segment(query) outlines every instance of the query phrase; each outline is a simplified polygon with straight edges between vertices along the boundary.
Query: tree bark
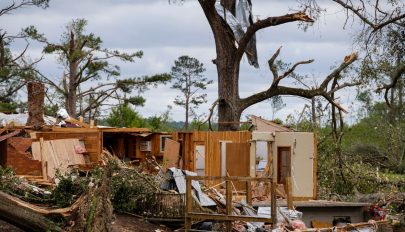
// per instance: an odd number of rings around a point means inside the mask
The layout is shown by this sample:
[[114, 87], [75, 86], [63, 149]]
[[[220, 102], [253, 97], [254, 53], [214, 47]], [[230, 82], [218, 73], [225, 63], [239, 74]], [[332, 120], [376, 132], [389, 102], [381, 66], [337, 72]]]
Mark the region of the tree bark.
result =
[[[69, 75], [68, 92], [66, 100], [66, 105], [68, 114], [73, 117], [75, 118], [77, 117], [76, 108], [77, 97], [78, 75], [78, 62], [77, 58], [73, 57], [67, 57], [69, 64]], [[69, 53], [70, 56], [74, 56], [75, 52], [77, 52], [75, 37], [74, 33], [72, 30], [70, 34], [69, 48], [70, 52]]]
[[[60, 231], [61, 229], [54, 223], [45, 216], [50, 212], [38, 207], [25, 202], [17, 198], [0, 191], [0, 219], [1, 219], [7, 222], [27, 231], [41, 232], [46, 231]], [[57, 214], [55, 215], [62, 216]]]
[[[218, 82], [218, 118], [219, 130], [238, 130], [240, 117], [244, 110], [253, 105], [277, 95], [288, 95], [299, 96], [310, 99], [315, 96], [322, 96], [341, 110], [344, 111], [334, 100], [331, 94], [344, 87], [357, 85], [360, 83], [346, 83], [339, 85], [335, 88], [327, 91], [330, 81], [339, 79], [341, 71], [347, 67], [357, 59], [357, 54], [353, 53], [345, 58], [343, 63], [330, 74], [327, 76], [319, 87], [310, 89], [297, 88], [279, 85], [280, 81], [292, 74], [297, 66], [313, 62], [313, 60], [300, 61], [294, 64], [291, 68], [281, 75], [279, 75], [275, 61], [280, 52], [279, 48], [269, 61], [270, 70], [273, 74], [273, 81], [267, 90], [253, 94], [243, 99], [239, 97], [239, 75], [240, 63], [246, 47], [250, 40], [255, 34], [259, 30], [274, 26], [296, 21], [307, 22], [315, 21], [303, 12], [299, 12], [266, 18], [262, 20], [258, 20], [249, 26], [243, 36], [237, 42], [232, 31], [225, 21], [218, 14], [215, 8], [215, 0], [198, 0], [205, 14], [214, 36], [217, 56], [213, 61], [217, 66]], [[222, 6], [234, 14], [235, 8], [235, 0], [221, 0]]]

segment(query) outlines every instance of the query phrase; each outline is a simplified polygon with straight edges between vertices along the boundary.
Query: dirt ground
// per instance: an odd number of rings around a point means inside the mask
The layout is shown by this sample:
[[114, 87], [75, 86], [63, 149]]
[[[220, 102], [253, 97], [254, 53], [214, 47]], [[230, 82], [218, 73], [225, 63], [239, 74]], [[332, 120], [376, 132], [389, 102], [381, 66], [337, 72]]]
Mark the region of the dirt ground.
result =
[[113, 225], [113, 232], [133, 232], [131, 231], [144, 232], [158, 231], [165, 232], [169, 232], [173, 231], [166, 227], [153, 224], [144, 221], [143, 219], [129, 215], [123, 214], [115, 214], [116, 216], [116, 220], [114, 224]]
[[[165, 232], [171, 232], [173, 231], [163, 226], [161, 226], [153, 224], [146, 222], [139, 218], [132, 216], [124, 214], [115, 214], [116, 216], [116, 220], [114, 224], [113, 225], [113, 232], [134, 232], [132, 231], [141, 232], [152, 232], [156, 231]], [[24, 232], [24, 231], [4, 221], [0, 220], [0, 231], [15, 232]]]

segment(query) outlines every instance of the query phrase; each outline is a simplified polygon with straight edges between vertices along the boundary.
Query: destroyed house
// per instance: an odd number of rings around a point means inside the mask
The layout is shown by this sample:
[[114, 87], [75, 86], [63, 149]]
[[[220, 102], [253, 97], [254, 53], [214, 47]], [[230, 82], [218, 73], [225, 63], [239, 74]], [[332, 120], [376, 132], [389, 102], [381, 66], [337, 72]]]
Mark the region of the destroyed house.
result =
[[151, 133], [149, 129], [141, 128], [69, 128], [53, 127], [49, 130], [35, 131], [16, 129], [4, 129], [0, 135], [0, 165], [13, 167], [18, 175], [46, 176], [53, 178], [55, 174], [55, 168], [64, 169], [71, 165], [78, 165], [84, 167], [88, 166], [89, 168], [100, 163], [103, 149], [107, 150], [124, 161], [133, 161], [135, 164], [141, 162], [149, 155], [153, 155], [158, 161], [163, 159], [164, 143], [166, 138], [171, 136], [167, 133]]
[[[202, 176], [269, 176], [273, 174], [281, 188], [285, 188], [286, 182], [286, 176], [291, 176], [292, 184], [292, 195], [295, 200], [316, 199], [316, 142], [312, 133], [306, 132], [296, 132], [290, 129], [262, 119], [252, 116], [251, 120], [255, 130], [251, 131], [203, 131], [167, 133], [161, 132], [153, 132], [145, 128], [111, 128], [105, 127], [83, 128], [69, 128], [53, 127], [49, 130], [32, 132], [25, 138], [11, 136], [0, 142], [0, 164], [4, 166], [13, 166], [19, 175], [41, 175], [41, 155], [45, 154], [54, 157], [57, 150], [62, 150], [77, 159], [65, 160], [66, 165], [96, 164], [100, 162], [103, 149], [107, 150], [121, 160], [130, 162], [136, 165], [141, 163], [149, 156], [155, 157], [157, 161], [163, 163], [164, 168], [176, 167], [195, 172]], [[65, 159], [61, 153], [61, 158], [56, 157], [49, 161], [48, 168], [56, 167]], [[85, 150], [78, 159], [76, 155], [76, 149], [81, 146]], [[41, 138], [45, 148], [41, 153]], [[244, 190], [243, 186], [237, 184], [239, 189]], [[207, 183], [215, 186], [215, 181]], [[55, 147], [53, 150], [46, 146]], [[49, 141], [55, 141], [48, 145]]]
[[[277, 183], [284, 188], [286, 183], [286, 177], [290, 175], [292, 182], [292, 195], [294, 200], [307, 200], [316, 198], [316, 143], [313, 133], [307, 132], [297, 132], [289, 130], [269, 132], [256, 130], [252, 132], [248, 131], [204, 132], [199, 131], [191, 132], [178, 132], [173, 134], [173, 139], [179, 142], [181, 146], [180, 153], [181, 164], [184, 169], [195, 172], [199, 175], [212, 176], [244, 176], [248, 177], [263, 176], [269, 176], [272, 172], [277, 180]], [[212, 182], [211, 186], [218, 183]], [[275, 164], [272, 168], [271, 164]]]

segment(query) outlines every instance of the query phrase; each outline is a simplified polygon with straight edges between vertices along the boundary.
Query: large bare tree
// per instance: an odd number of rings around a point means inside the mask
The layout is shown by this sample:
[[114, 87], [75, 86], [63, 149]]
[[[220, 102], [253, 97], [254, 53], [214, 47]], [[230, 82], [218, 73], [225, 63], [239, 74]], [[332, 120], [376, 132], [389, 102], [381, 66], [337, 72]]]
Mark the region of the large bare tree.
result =
[[264, 19], [253, 21], [251, 14], [248, 19], [249, 23], [239, 36], [234, 33], [235, 29], [231, 27], [229, 23], [232, 17], [236, 17], [236, 4], [242, 2], [251, 6], [250, 0], [243, 1], [235, 0], [199, 0], [199, 4], [204, 12], [213, 33], [215, 41], [217, 57], [212, 61], [217, 65], [218, 81], [218, 117], [220, 130], [238, 130], [240, 117], [243, 111], [254, 104], [261, 102], [274, 96], [285, 95], [291, 95], [298, 96], [310, 99], [315, 96], [322, 96], [328, 100], [332, 104], [337, 105], [331, 94], [344, 87], [354, 85], [359, 83], [344, 83], [337, 85], [332, 89], [328, 89], [332, 80], [338, 81], [341, 77], [341, 72], [351, 64], [357, 58], [356, 54], [352, 54], [346, 57], [342, 63], [328, 75], [324, 79], [318, 87], [304, 88], [280, 85], [281, 80], [291, 76], [299, 65], [308, 64], [314, 61], [312, 60], [298, 61], [280, 74], [280, 70], [276, 64], [276, 60], [280, 52], [279, 48], [268, 62], [273, 79], [266, 90], [256, 93], [244, 98], [239, 97], [239, 85], [240, 63], [243, 56], [246, 53], [251, 64], [257, 66], [253, 52], [256, 50], [251, 47], [256, 32], [268, 28], [294, 22], [307, 23], [311, 23], [315, 21], [307, 14], [305, 10], [278, 16], [271, 16]]

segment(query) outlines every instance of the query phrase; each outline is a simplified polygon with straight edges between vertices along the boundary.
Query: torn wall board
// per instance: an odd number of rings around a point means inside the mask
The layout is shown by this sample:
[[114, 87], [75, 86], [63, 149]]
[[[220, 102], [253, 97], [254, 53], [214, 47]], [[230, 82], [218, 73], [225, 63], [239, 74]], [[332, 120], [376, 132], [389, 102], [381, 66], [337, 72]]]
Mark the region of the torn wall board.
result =
[[[236, 12], [235, 16], [221, 4], [219, 0], [216, 1], [215, 7], [217, 12], [220, 16], [228, 25], [231, 29], [233, 33], [236, 40], [239, 41], [243, 36], [250, 25], [253, 24], [252, 13], [252, 8], [250, 0], [236, 0]], [[254, 34], [249, 41], [245, 49], [246, 54], [250, 65], [254, 66], [255, 68], [259, 68], [258, 57], [257, 59], [256, 38]]]
[[42, 173], [41, 168], [41, 164], [38, 160], [34, 160], [29, 152], [32, 143], [31, 139], [22, 137], [12, 137], [0, 143], [0, 165], [3, 165], [4, 167], [11, 166], [14, 170], [17, 175], [27, 175], [40, 176]]
[[[168, 181], [166, 178], [162, 184], [161, 183], [161, 188], [170, 186], [170, 180], [171, 179], [174, 179], [177, 189], [180, 194], [185, 194], [186, 192], [186, 180], [185, 176], [194, 176], [198, 175], [196, 173], [175, 168], [169, 168], [168, 172], [170, 172], [171, 177]], [[198, 181], [193, 180], [191, 183], [192, 187], [195, 191], [193, 191], [193, 196], [200, 204], [200, 205], [205, 207], [208, 206], [215, 206], [216, 204], [213, 200], [209, 198], [206, 194], [202, 192], [200, 184]], [[166, 176], [170, 176], [170, 175], [166, 175]]]
[[170, 139], [165, 139], [165, 144], [163, 158], [163, 170], [167, 170], [169, 168], [174, 167], [178, 167], [179, 155], [180, 147], [180, 143]]
[[[42, 154], [41, 153], [41, 146], [40, 142], [32, 142], [32, 151], [34, 159], [46, 162], [47, 164], [47, 173], [50, 178], [54, 178], [56, 173], [56, 169], [60, 170], [61, 174], [65, 174], [69, 166], [79, 164], [86, 164], [83, 155], [77, 153], [79, 146], [83, 148], [78, 150], [84, 150], [84, 145], [77, 139], [61, 139], [59, 140], [53, 140], [43, 141]], [[43, 160], [40, 158], [43, 157]]]

